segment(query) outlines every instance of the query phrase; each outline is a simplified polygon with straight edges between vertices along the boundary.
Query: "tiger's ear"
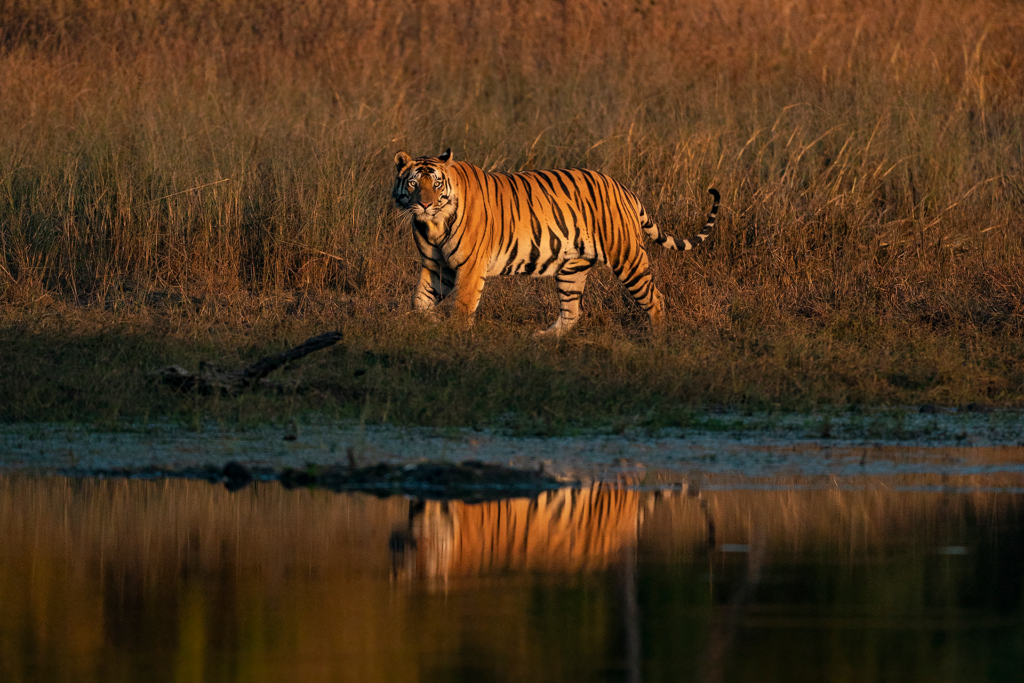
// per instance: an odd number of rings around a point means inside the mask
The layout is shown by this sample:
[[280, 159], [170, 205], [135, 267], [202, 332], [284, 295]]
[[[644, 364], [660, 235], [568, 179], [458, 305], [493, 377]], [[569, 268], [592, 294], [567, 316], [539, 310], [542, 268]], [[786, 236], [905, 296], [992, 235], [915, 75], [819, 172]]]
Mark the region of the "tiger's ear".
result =
[[452, 158], [452, 153], [450, 148], [449, 148], [437, 158], [444, 163], [448, 163]]
[[412, 158], [407, 153], [403, 151], [399, 151], [395, 157], [395, 163], [399, 172], [402, 170], [412, 162]]

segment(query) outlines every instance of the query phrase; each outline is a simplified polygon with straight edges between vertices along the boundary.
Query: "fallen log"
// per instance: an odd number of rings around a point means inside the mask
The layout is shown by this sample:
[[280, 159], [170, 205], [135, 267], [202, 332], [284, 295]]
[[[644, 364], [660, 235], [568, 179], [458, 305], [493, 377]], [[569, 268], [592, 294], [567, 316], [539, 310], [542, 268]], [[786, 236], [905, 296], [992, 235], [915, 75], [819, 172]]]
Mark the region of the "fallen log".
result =
[[337, 343], [342, 337], [341, 332], [328, 332], [310, 338], [300, 345], [284, 352], [265, 357], [240, 370], [226, 371], [211, 363], [201, 361], [199, 373], [192, 373], [178, 365], [172, 365], [154, 371], [149, 375], [180, 391], [197, 391], [204, 394], [237, 394], [256, 385], [276, 386], [264, 378], [274, 370], [314, 352], [330, 347]]

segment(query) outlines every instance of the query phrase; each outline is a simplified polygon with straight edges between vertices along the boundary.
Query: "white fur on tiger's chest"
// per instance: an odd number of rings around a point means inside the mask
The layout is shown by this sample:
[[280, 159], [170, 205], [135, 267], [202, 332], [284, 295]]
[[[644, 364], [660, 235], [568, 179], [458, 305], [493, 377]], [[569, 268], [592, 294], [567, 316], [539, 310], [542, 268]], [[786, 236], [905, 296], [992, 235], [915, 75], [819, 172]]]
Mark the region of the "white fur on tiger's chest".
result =
[[423, 234], [428, 242], [434, 246], [439, 246], [446, 236], [446, 231], [444, 219], [436, 216], [431, 219], [416, 218], [419, 225], [425, 227], [425, 231], [421, 229], [421, 234]]

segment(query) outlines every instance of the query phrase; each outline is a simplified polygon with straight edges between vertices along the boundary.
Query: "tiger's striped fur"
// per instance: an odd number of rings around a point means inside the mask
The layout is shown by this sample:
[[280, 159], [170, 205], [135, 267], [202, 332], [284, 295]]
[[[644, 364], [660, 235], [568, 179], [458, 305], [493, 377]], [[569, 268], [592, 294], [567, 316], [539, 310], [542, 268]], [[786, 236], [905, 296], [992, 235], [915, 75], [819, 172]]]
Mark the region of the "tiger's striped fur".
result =
[[661, 231], [635, 195], [607, 175], [587, 169], [542, 170], [514, 173], [489, 173], [470, 163], [453, 160], [450, 149], [437, 157], [412, 158], [403, 151], [396, 155], [397, 176], [392, 194], [397, 205], [410, 215], [423, 267], [413, 300], [415, 310], [430, 310], [454, 290], [456, 310], [470, 319], [478, 306], [486, 277], [522, 273], [537, 277], [556, 276], [561, 314], [552, 326], [536, 334], [561, 336], [574, 326], [580, 317], [580, 301], [588, 273], [596, 262], [605, 262], [649, 315], [656, 335], [664, 331], [664, 298], [653, 282], [648, 254], [640, 231], [667, 249], [690, 250], [706, 241], [715, 224], [721, 195], [712, 188], [713, 206], [703, 229], [691, 239], [677, 240]]

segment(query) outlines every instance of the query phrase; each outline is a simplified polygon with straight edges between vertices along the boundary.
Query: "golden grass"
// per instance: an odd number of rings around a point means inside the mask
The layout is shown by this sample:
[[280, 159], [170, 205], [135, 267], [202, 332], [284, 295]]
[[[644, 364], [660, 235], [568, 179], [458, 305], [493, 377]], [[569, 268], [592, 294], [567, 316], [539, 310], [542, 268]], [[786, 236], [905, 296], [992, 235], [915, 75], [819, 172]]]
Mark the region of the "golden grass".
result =
[[[380, 352], [381, 319], [407, 311], [418, 266], [408, 229], [390, 206], [391, 159], [398, 148], [422, 155], [452, 147], [456, 156], [491, 170], [585, 165], [607, 172], [636, 191], [664, 226], [679, 236], [694, 232], [706, 214], [708, 185], [723, 191], [723, 209], [713, 242], [696, 256], [655, 253], [656, 276], [669, 301], [673, 352], [698, 367], [717, 357], [719, 383], [739, 363], [742, 387], [697, 390], [697, 402], [810, 404], [892, 400], [981, 401], [1020, 406], [1024, 283], [1024, 83], [1024, 17], [1016, 3], [994, 0], [843, 3], [727, 0], [700, 6], [654, 3], [495, 2], [473, 7], [457, 2], [139, 2], [128, 6], [72, 1], [0, 0], [0, 305], [12, 323], [37, 331], [41, 319], [84, 305], [108, 311], [106, 322], [166, 334], [171, 324], [160, 303], [180, 296], [196, 314], [171, 334], [182, 342], [218, 345], [217, 324], [237, 335], [219, 348], [237, 346], [239, 330], [260, 329], [263, 344], [276, 343], [277, 329], [343, 328]], [[518, 278], [489, 284], [478, 318], [521, 336], [550, 322], [557, 310], [551, 283]], [[644, 320], [605, 273], [591, 278], [578, 337], [609, 350]], [[797, 399], [792, 386], [773, 387], [773, 375], [814, 385], [816, 373], [871, 366], [882, 358], [875, 390], [823, 392]], [[421, 344], [438, 330], [404, 316], [407, 340]], [[266, 316], [261, 301], [336, 302], [327, 308], [283, 306]], [[508, 339], [484, 326], [483, 344], [498, 355]], [[47, 329], [78, 336], [83, 328], [49, 320]], [[782, 360], [765, 350], [793, 345]]]

